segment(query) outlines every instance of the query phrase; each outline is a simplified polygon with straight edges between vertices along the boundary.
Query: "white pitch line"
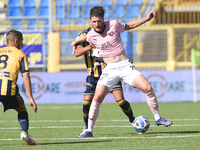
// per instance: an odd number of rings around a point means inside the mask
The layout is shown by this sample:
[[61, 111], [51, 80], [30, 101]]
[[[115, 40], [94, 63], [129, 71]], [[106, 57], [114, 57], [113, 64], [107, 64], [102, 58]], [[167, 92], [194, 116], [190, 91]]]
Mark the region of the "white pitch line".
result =
[[[57, 129], [72, 128], [85, 128], [85, 126], [44, 126], [42, 127], [28, 127], [31, 129]], [[95, 126], [95, 128], [129, 128], [127, 127], [133, 128], [131, 125], [129, 126]], [[181, 127], [196, 126], [200, 126], [200, 124], [185, 124], [183, 125], [172, 125], [169, 127]], [[18, 129], [22, 129], [19, 127], [9, 127], [7, 128], [0, 128], [2, 130], [6, 130], [15, 129], [13, 130]], [[153, 127], [158, 127], [155, 125], [150, 125], [151, 129]], [[160, 126], [163, 127], [165, 126]]]
[[[28, 122], [83, 122], [83, 120], [31, 120]], [[169, 119], [167, 120], [174, 121], [199, 121], [200, 119], [200, 118], [194, 118], [192, 119]], [[122, 119], [120, 120], [96, 120], [98, 121], [105, 122], [103, 121], [108, 122], [126, 122], [129, 120], [127, 119]], [[9, 122], [19, 122], [16, 120], [1, 120], [0, 123]], [[150, 121], [154, 121], [154, 119], [149, 119]]]
[[[184, 135], [180, 136], [162, 136], [146, 137], [94, 137], [88, 138], [90, 137], [84, 138], [35, 138], [33, 139], [40, 140], [94, 140], [109, 139], [152, 139], [167, 138], [182, 138], [195, 137], [199, 137], [200, 135]], [[0, 141], [4, 141], [17, 140], [22, 140], [20, 139], [12, 139], [8, 138], [10, 139], [0, 139]]]

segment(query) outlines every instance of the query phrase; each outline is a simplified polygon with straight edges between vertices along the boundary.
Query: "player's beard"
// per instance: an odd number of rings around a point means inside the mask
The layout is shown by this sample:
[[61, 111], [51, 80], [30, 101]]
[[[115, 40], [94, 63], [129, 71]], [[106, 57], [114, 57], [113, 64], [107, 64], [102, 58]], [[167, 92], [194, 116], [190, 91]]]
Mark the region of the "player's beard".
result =
[[105, 25], [103, 25], [102, 28], [98, 27], [99, 28], [94, 28], [94, 31], [101, 34], [104, 30], [105, 29]]

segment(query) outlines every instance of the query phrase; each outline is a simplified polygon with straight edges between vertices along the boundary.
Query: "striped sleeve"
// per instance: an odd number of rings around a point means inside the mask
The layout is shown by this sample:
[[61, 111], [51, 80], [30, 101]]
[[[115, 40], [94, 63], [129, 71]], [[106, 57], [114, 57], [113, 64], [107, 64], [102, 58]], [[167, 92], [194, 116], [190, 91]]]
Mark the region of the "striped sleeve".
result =
[[[84, 47], [85, 46], [84, 43], [79, 43], [81, 44], [77, 44], [76, 46], [80, 46]], [[79, 37], [79, 38], [85, 35], [87, 33], [84, 32], [80, 34]]]
[[22, 74], [27, 73], [29, 73], [28, 60], [26, 55], [24, 55], [21, 60], [21, 68], [20, 66], [21, 69], [20, 70]]

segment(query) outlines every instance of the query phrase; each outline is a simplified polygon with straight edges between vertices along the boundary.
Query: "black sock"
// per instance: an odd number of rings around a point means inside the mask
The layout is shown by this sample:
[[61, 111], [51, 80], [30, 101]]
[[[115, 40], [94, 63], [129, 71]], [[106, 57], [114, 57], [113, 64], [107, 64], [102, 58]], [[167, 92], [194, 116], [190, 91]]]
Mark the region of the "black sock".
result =
[[92, 102], [88, 100], [84, 100], [83, 103], [83, 117], [85, 124], [87, 130], [88, 127], [88, 119], [89, 111], [91, 103]]
[[119, 100], [118, 99], [117, 104], [121, 107], [122, 111], [127, 115], [125, 116], [128, 116], [130, 122], [132, 123], [134, 121], [135, 117], [134, 118], [133, 113], [130, 105], [129, 102], [123, 99]]
[[28, 119], [28, 115], [27, 111], [21, 111], [23, 112], [19, 112], [18, 115], [18, 121], [23, 131], [27, 132], [28, 134], [29, 123]]

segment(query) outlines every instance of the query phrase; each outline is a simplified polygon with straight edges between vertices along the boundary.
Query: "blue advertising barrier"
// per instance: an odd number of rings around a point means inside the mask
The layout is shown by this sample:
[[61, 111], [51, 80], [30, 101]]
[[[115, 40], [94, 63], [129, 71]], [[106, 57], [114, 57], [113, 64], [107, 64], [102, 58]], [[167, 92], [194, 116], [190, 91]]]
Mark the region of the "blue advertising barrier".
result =
[[[83, 94], [85, 86], [87, 74], [87, 71], [69, 71], [65, 72], [54, 73], [40, 72], [31, 72], [30, 74], [32, 85], [33, 95], [37, 103], [82, 103], [84, 98]], [[172, 72], [164, 71], [140, 71], [145, 76], [152, 86], [158, 98], [158, 102], [185, 102], [183, 101], [194, 102], [193, 95], [193, 89], [192, 70], [177, 70]], [[128, 85], [123, 82], [123, 90], [125, 99], [130, 102], [146, 102], [146, 95], [139, 90]], [[18, 77], [18, 84], [19, 90], [26, 103], [29, 102], [23, 82], [23, 79], [20, 74]], [[196, 80], [197, 88], [197, 101], [200, 101], [200, 76], [197, 76]], [[115, 103], [114, 96], [110, 93], [105, 97], [104, 102], [111, 102]], [[200, 70], [196, 70], [196, 74], [200, 74]]]

